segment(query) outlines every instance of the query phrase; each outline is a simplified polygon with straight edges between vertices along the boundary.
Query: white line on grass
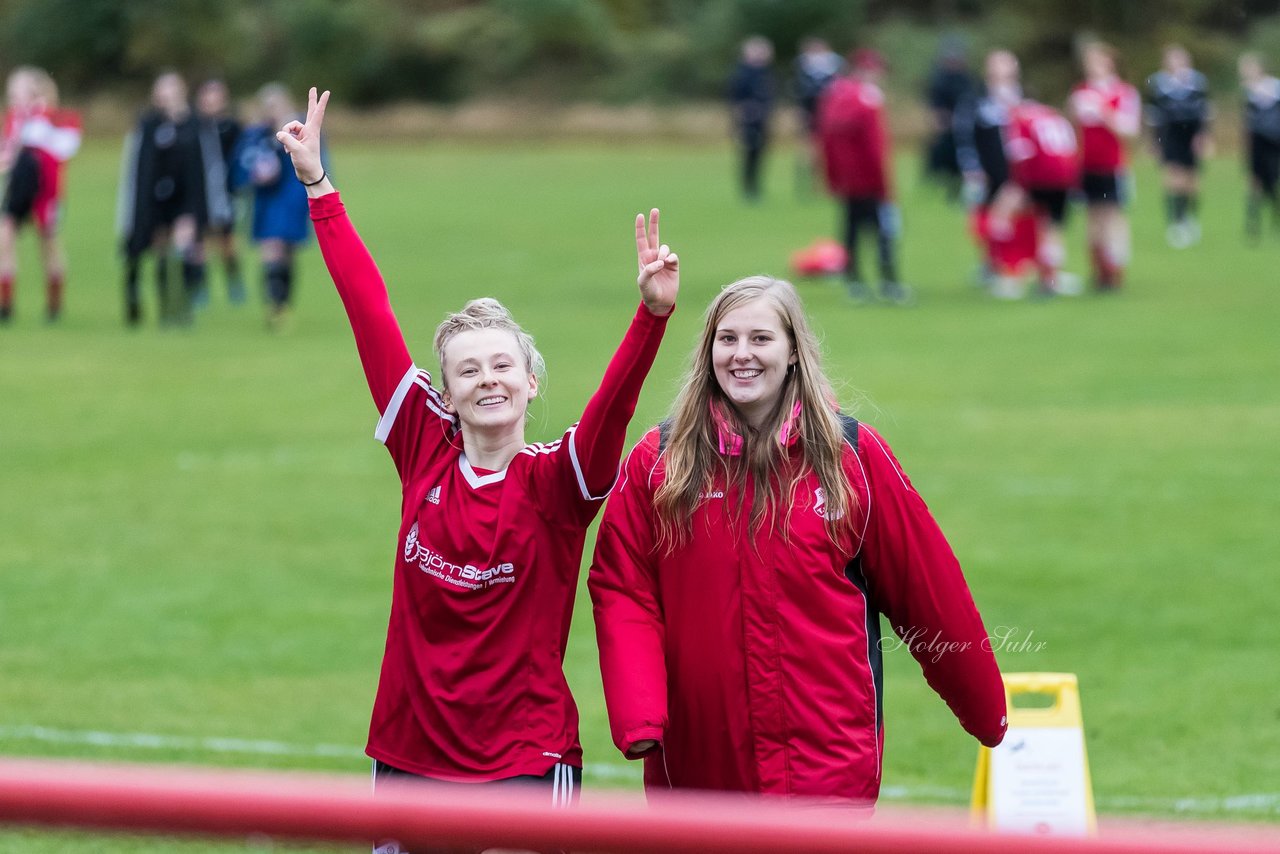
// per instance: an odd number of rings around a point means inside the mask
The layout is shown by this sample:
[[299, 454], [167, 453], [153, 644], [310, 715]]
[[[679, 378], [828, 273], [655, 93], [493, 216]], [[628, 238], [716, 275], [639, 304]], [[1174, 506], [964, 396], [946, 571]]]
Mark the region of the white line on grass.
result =
[[[66, 730], [34, 725], [0, 726], [0, 741], [32, 741], [55, 744], [74, 744], [100, 747], [154, 750], [176, 750], [215, 754], [238, 754], [353, 759], [364, 759], [363, 750], [351, 745], [323, 744], [298, 744], [273, 740], [163, 735], [148, 733], [117, 733], [97, 731]], [[1256, 793], [1230, 796], [1169, 798], [1124, 796], [1098, 799], [1099, 807], [1123, 811], [1149, 811], [1194, 814], [1229, 813], [1280, 814], [1280, 793]], [[968, 802], [969, 792], [965, 790], [931, 786], [884, 786], [880, 797], [891, 800], [924, 799], [960, 804]], [[584, 776], [599, 779], [637, 781], [642, 777], [638, 764], [618, 764], [594, 762], [584, 766]]]
[[[326, 744], [297, 744], [273, 740], [163, 735], [148, 733], [117, 733], [98, 731], [64, 730], [40, 726], [0, 726], [0, 741], [32, 741], [55, 744], [72, 744], [113, 748], [129, 748], [151, 750], [173, 750], [203, 753], [315, 757], [319, 758], [360, 759], [365, 757], [363, 749], [350, 745]], [[614, 764], [592, 763], [584, 768], [584, 775], [602, 779], [639, 780], [642, 776], [640, 768]]]

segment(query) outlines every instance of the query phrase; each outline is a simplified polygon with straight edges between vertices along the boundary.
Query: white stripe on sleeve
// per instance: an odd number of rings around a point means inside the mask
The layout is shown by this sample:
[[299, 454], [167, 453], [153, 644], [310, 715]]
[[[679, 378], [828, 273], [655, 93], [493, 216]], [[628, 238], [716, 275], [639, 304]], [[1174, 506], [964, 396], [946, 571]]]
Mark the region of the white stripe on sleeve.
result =
[[621, 468], [616, 472], [613, 480], [603, 493], [597, 497], [592, 495], [586, 483], [576, 449], [576, 432], [578, 425], [576, 424], [568, 430], [569, 442], [569, 453], [581, 494], [587, 501], [600, 501], [606, 499], [616, 483], [621, 472]]
[[379, 421], [375, 430], [375, 438], [381, 443], [385, 444], [400, 408], [412, 385], [413, 385], [418, 372], [416, 365], [411, 364], [399, 383]]

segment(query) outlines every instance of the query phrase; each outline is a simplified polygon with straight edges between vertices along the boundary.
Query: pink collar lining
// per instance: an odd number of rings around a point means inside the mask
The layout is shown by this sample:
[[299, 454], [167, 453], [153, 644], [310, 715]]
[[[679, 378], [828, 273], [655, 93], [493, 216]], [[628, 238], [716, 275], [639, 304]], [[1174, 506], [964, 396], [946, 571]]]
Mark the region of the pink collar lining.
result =
[[[710, 406], [710, 413], [716, 428], [720, 453], [730, 456], [737, 456], [743, 454], [744, 438], [735, 432], [720, 406], [713, 402]], [[780, 444], [787, 448], [799, 439], [799, 424], [801, 412], [801, 403], [797, 400], [790, 414], [779, 430], [778, 437]]]

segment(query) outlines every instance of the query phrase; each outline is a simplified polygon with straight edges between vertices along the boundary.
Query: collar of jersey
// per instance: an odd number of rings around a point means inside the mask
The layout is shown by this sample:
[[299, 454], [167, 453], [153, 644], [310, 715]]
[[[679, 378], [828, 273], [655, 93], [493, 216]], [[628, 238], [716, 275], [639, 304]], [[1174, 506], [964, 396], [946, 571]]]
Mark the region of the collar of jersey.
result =
[[467, 458], [464, 451], [459, 456], [459, 467], [468, 485], [473, 488], [478, 488], [501, 481], [506, 477], [507, 468], [484, 475], [477, 473]]

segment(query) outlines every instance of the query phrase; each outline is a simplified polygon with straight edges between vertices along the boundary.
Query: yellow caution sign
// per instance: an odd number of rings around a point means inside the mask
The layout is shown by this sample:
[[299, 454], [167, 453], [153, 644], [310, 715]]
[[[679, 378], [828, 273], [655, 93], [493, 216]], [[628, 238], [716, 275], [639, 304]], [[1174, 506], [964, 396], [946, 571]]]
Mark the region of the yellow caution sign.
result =
[[1060, 836], [1084, 836], [1096, 833], [1096, 817], [1085, 747], [1080, 699], [1076, 675], [1068, 673], [1005, 673], [1004, 678], [1008, 711], [1008, 730], [1002, 743], [995, 748], [980, 748], [972, 799], [972, 813], [975, 821], [993, 830]]

